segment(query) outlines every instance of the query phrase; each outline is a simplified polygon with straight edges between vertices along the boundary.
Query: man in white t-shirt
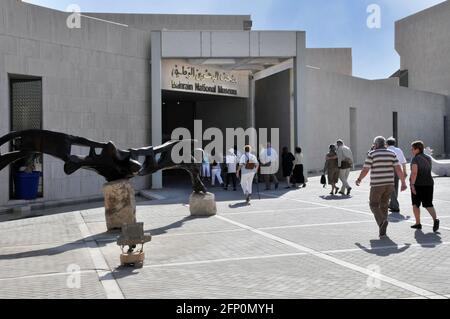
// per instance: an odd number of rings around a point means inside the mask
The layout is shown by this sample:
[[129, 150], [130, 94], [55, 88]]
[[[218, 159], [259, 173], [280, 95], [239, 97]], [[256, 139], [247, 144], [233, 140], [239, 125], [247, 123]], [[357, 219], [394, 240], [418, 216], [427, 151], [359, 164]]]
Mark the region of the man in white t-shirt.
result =
[[241, 157], [239, 163], [238, 174], [240, 170], [242, 174], [241, 179], [241, 184], [247, 203], [250, 203], [251, 195], [252, 195], [253, 183], [254, 177], [259, 167], [259, 163], [255, 155], [251, 154], [251, 147], [246, 145], [245, 149], [245, 153]]
[[267, 143], [267, 148], [262, 150], [259, 157], [261, 164], [261, 172], [260, 172], [264, 179], [266, 186], [266, 190], [270, 190], [271, 180], [272, 179], [275, 185], [275, 189], [278, 189], [279, 185], [279, 182], [276, 175], [278, 171], [279, 167], [278, 159], [279, 160], [277, 151], [271, 146], [271, 143]]
[[[403, 152], [400, 148], [396, 147], [396, 140], [394, 137], [390, 137], [387, 141], [387, 145], [388, 145], [387, 149], [395, 153], [399, 162], [402, 167], [403, 173], [406, 179], [407, 175], [407, 161]], [[392, 213], [398, 213], [400, 212], [400, 208], [398, 200], [399, 179], [398, 176], [395, 176], [395, 183], [394, 190], [392, 193], [390, 201], [389, 208]]]

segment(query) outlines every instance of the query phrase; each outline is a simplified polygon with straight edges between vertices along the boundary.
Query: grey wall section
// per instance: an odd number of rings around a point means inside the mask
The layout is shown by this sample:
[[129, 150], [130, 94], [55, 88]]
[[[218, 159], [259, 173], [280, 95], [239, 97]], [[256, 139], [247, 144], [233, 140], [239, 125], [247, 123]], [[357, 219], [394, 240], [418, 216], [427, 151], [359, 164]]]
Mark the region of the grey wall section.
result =
[[306, 48], [306, 65], [314, 67], [319, 68], [326, 71], [339, 73], [351, 76], [352, 74], [352, 48]]
[[394, 111], [398, 112], [399, 145], [409, 156], [410, 142], [417, 139], [421, 139], [429, 146], [434, 149], [436, 154], [442, 154], [444, 150], [444, 136], [443, 118], [446, 112], [446, 96], [438, 94], [430, 93], [352, 77], [320, 70], [307, 69], [306, 84], [306, 111], [308, 138], [310, 145], [305, 151], [305, 155], [310, 165], [309, 170], [322, 169], [325, 155], [329, 144], [336, 142], [337, 138], [342, 138], [348, 145], [350, 141], [350, 107], [356, 108], [357, 128], [357, 152], [355, 156], [357, 164], [362, 164], [375, 136], [382, 135], [387, 137], [393, 135], [392, 115]]
[[[67, 14], [60, 12], [18, 2], [14, 0], [1, 0], [0, 8], [0, 134], [9, 131], [8, 73], [39, 76], [43, 77], [43, 128], [86, 137], [101, 141], [113, 141], [121, 148], [146, 146], [151, 143], [150, 120], [150, 33], [86, 19], [82, 19], [82, 28], [69, 30], [66, 26]], [[44, 171], [45, 200], [57, 200], [100, 195], [104, 180], [95, 174], [88, 171], [80, 171], [70, 176], [66, 176], [63, 171], [63, 163], [46, 155]], [[8, 174], [6, 170], [0, 172], [0, 206], [8, 203]], [[150, 183], [148, 177], [135, 180], [137, 189], [148, 188]]]
[[250, 15], [185, 15], [181, 14], [177, 15], [159, 14], [127, 14], [105, 13], [85, 13], [85, 15], [95, 17], [106, 20], [128, 25], [135, 28], [147, 31], [167, 29], [168, 30], [244, 30], [244, 21], [252, 20]]
[[407, 69], [409, 72], [409, 86], [416, 89], [445, 94], [450, 95], [450, 1], [446, 1], [438, 5], [396, 22], [396, 49], [401, 57], [401, 69]]
[[[287, 70], [266, 78], [256, 81], [256, 88], [255, 109], [256, 113], [255, 118], [256, 129], [267, 128], [270, 133], [270, 128], [279, 128], [280, 132], [280, 140], [279, 142], [280, 152], [282, 147], [286, 146], [290, 147], [291, 143], [290, 110], [290, 71]], [[261, 145], [260, 141], [257, 142]]]

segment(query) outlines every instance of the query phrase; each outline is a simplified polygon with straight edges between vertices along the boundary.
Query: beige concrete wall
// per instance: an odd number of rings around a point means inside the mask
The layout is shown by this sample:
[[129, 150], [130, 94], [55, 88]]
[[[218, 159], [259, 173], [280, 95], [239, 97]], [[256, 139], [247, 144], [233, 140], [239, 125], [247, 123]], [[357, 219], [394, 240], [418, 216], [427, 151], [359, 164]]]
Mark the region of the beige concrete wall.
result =
[[[18, 74], [40, 76], [43, 80], [43, 128], [81, 136], [101, 141], [114, 141], [120, 148], [147, 146], [150, 142], [150, 38], [150, 33], [134, 29], [117, 26], [91, 20], [82, 19], [82, 28], [69, 30], [66, 26], [67, 14], [60, 12], [18, 2], [14, 0], [1, 0], [0, 5], [0, 134], [9, 131], [8, 74]], [[45, 200], [55, 200], [100, 195], [104, 179], [89, 171], [82, 170], [68, 177], [64, 174], [62, 162], [46, 155], [44, 171]], [[0, 206], [8, 202], [8, 174], [5, 170], [0, 173]], [[135, 180], [137, 189], [149, 188], [148, 177]]]
[[334, 72], [347, 75], [352, 75], [352, 48], [306, 48], [306, 65], [309, 66], [331, 72]]
[[416, 89], [445, 94], [450, 95], [450, 0], [443, 3], [396, 22], [396, 41], [395, 46], [397, 51], [401, 57], [401, 70], [409, 70], [409, 86]]
[[355, 156], [357, 164], [362, 164], [375, 136], [382, 135], [388, 137], [393, 134], [393, 127], [392, 112], [398, 112], [399, 143], [408, 156], [410, 142], [417, 139], [421, 139], [435, 150], [435, 154], [442, 154], [444, 150], [444, 137], [443, 118], [446, 112], [446, 97], [442, 95], [419, 91], [378, 82], [356, 78], [320, 70], [307, 69], [306, 80], [307, 130], [309, 134], [307, 141], [307, 145], [303, 145], [309, 166], [309, 170], [321, 169], [323, 165], [323, 160], [329, 144], [336, 142], [337, 138], [341, 138], [350, 145], [350, 107], [356, 108], [357, 114], [356, 128], [357, 132], [355, 147], [356, 152]]

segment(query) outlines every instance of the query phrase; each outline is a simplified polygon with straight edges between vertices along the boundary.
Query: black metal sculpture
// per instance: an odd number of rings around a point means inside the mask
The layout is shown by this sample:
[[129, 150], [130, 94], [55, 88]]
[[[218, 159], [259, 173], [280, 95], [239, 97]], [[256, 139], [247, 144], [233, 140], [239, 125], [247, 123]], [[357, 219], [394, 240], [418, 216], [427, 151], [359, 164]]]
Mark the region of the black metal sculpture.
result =
[[[10, 164], [20, 160], [28, 158], [37, 154], [48, 154], [65, 162], [64, 171], [69, 175], [80, 169], [87, 169], [95, 171], [109, 182], [117, 180], [149, 175], [163, 169], [183, 169], [188, 172], [191, 178], [193, 189], [196, 193], [207, 192], [201, 180], [198, 166], [193, 159], [191, 163], [175, 164], [171, 156], [172, 149], [180, 143], [192, 143], [192, 140], [171, 141], [159, 146], [153, 146], [137, 149], [119, 150], [112, 142], [106, 143], [100, 143], [85, 138], [44, 130], [26, 130], [17, 132], [12, 132], [0, 138], [0, 146], [13, 141], [15, 150], [5, 154], [0, 154], [0, 171]], [[89, 155], [84, 157], [71, 154], [72, 146], [90, 147]], [[138, 161], [140, 157], [145, 157], [143, 164]]]

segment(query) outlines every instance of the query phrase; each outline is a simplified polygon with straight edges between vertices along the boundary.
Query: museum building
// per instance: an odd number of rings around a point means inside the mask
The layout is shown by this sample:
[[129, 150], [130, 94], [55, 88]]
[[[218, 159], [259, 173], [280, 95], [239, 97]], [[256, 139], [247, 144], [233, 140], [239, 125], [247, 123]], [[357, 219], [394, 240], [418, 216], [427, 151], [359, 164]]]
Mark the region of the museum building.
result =
[[[174, 129], [184, 127], [194, 133], [194, 120], [201, 120], [203, 129], [216, 127], [224, 131], [228, 128], [279, 128], [280, 147], [303, 147], [307, 171], [313, 173], [322, 169], [327, 146], [341, 137], [353, 150], [357, 166], [362, 164], [375, 135], [395, 136], [404, 150], [408, 151], [411, 140], [422, 139], [440, 156], [450, 153], [447, 117], [450, 113], [450, 1], [445, 2], [396, 22], [395, 47], [401, 58], [401, 67], [389, 79], [369, 80], [352, 76], [352, 48], [307, 48], [305, 31], [253, 31], [251, 17], [247, 15], [181, 15], [82, 13], [79, 27], [68, 27], [72, 14], [11, 0], [1, 0], [0, 5], [0, 136], [10, 131], [35, 128], [58, 131], [99, 141], [112, 141], [121, 149], [161, 144], [170, 139]], [[45, 155], [35, 160], [35, 169], [42, 173], [39, 188], [39, 198], [32, 203], [59, 203], [100, 198], [104, 179], [86, 169], [66, 177], [61, 161]], [[25, 203], [14, 192], [14, 175], [18, 168], [13, 166], [0, 172], [0, 211]], [[165, 172], [134, 180], [136, 190], [166, 187], [176, 178], [188, 178]], [[72, 154], [86, 155], [88, 150], [73, 147]], [[0, 152], [8, 152], [15, 145], [3, 145]]]

